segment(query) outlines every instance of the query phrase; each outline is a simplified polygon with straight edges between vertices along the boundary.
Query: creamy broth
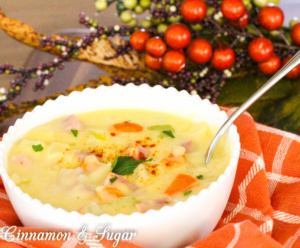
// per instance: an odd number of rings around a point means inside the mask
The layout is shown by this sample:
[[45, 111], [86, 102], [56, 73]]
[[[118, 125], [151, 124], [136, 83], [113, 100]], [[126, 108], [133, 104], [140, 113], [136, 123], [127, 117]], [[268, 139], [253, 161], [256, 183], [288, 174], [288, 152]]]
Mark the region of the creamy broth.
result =
[[10, 149], [8, 160], [8, 172], [13, 181], [26, 193], [44, 203], [70, 211], [77, 211], [83, 214], [90, 213], [97, 215], [105, 214], [114, 215], [119, 213], [128, 214], [135, 212], [145, 212], [151, 209], [158, 209], [166, 205], [172, 205], [178, 201], [182, 201], [206, 188], [224, 172], [230, 160], [230, 147], [224, 140], [219, 144], [209, 165], [205, 165], [204, 159], [206, 150], [217, 128], [210, 127], [204, 122], [197, 122], [174, 115], [157, 112], [137, 110], [114, 110], [110, 109], [75, 115], [58, 119], [32, 129]]

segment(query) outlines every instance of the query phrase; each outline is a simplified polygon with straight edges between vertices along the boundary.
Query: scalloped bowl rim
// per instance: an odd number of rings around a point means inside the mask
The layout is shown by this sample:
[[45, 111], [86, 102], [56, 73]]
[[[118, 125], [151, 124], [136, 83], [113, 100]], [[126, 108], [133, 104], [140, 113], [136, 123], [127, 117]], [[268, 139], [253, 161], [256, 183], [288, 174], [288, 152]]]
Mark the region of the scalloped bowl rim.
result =
[[55, 215], [60, 214], [73, 215], [80, 219], [83, 222], [91, 218], [102, 218], [106, 220], [116, 220], [120, 218], [132, 218], [132, 216], [146, 217], [155, 214], [159, 214], [192, 202], [197, 198], [205, 196], [207, 194], [224, 181], [226, 176], [230, 175], [233, 169], [237, 166], [240, 150], [240, 144], [239, 137], [236, 126], [232, 125], [228, 131], [234, 133], [232, 139], [233, 146], [232, 157], [228, 165], [223, 174], [220, 175], [217, 180], [211, 183], [208, 188], [201, 190], [197, 195], [193, 195], [184, 201], [179, 201], [172, 206], [167, 205], [157, 210], [152, 209], [144, 213], [137, 212], [127, 215], [121, 213], [113, 216], [107, 214], [103, 214], [99, 216], [88, 213], [83, 215], [76, 211], [67, 211], [61, 208], [56, 208], [48, 203], [42, 203], [40, 200], [33, 198], [28, 194], [23, 192], [9, 177], [4, 166], [3, 158], [5, 145], [15, 129], [22, 125], [22, 122], [30, 118], [40, 108], [47, 107], [47, 105], [54, 102], [58, 102], [62, 99], [75, 97], [78, 94], [84, 94], [85, 92], [92, 91], [106, 87], [138, 87], [159, 88], [165, 91], [175, 91], [179, 94], [180, 93], [187, 94], [191, 97], [197, 98], [200, 101], [206, 101], [210, 107], [217, 107], [219, 113], [225, 115], [227, 119], [226, 113], [218, 108], [218, 104], [213, 104], [206, 99], [202, 100], [198, 95], [190, 95], [186, 90], [178, 91], [174, 88], [170, 87], [166, 89], [160, 86], [151, 87], [146, 85], [138, 86], [132, 84], [128, 84], [125, 86], [116, 85], [110, 86], [106, 86], [102, 85], [95, 89], [87, 88], [80, 92], [75, 91], [66, 96], [61, 95], [56, 100], [47, 100], [43, 105], [35, 107], [31, 112], [27, 112], [21, 119], [18, 119], [14, 125], [9, 127], [8, 133], [4, 134], [2, 142], [0, 142], [0, 173], [2, 180], [7, 182], [9, 186], [13, 189], [15, 193], [25, 201], [42, 208], [47, 208], [48, 213]]

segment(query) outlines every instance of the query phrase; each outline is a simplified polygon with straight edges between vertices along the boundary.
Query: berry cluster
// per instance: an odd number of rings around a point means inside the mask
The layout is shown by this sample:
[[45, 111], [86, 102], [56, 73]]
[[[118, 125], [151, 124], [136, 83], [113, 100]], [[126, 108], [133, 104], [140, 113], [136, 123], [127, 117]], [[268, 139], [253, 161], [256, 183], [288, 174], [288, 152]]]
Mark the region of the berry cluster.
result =
[[28, 80], [33, 79], [37, 80], [34, 87], [34, 90], [44, 89], [49, 84], [49, 80], [53, 75], [53, 73], [57, 67], [57, 69], [64, 69], [63, 62], [67, 61], [72, 54], [70, 47], [62, 45], [68, 41], [50, 42], [50, 39], [45, 37], [41, 42], [41, 46], [44, 46], [44, 42], [45, 43], [51, 42], [51, 47], [52, 45], [63, 50], [62, 55], [56, 58], [52, 61], [46, 64], [41, 64], [31, 68], [22, 68], [18, 69], [9, 64], [5, 64], [0, 66], [0, 74], [3, 73], [12, 75], [15, 74], [16, 78], [10, 82], [10, 87], [7, 91], [5, 88], [0, 88], [0, 116], [5, 111], [7, 107], [6, 102], [15, 99], [21, 92], [22, 88], [27, 86]]
[[[274, 52], [274, 46], [271, 40], [265, 37], [259, 29], [255, 27], [256, 34], [244, 35], [245, 31], [245, 27], [249, 24], [250, 19], [253, 18], [253, 23], [258, 22], [258, 26], [263, 29], [263, 32], [276, 31], [278, 35], [283, 36], [285, 35], [279, 30], [282, 26], [284, 19], [283, 11], [278, 6], [266, 6], [260, 9], [257, 16], [257, 20], [248, 10], [242, 0], [224, 0], [221, 5], [219, 11], [213, 10], [213, 17], [208, 14], [208, 9], [214, 8], [208, 5], [202, 0], [186, 0], [175, 7], [179, 7], [183, 22], [172, 24], [165, 29], [164, 36], [158, 36], [152, 37], [146, 30], [142, 29], [134, 32], [130, 38], [130, 44], [137, 52], [146, 52], [146, 65], [150, 68], [156, 70], [163, 68], [168, 71], [177, 72], [186, 66], [186, 58], [197, 64], [205, 64], [209, 62], [212, 67], [217, 70], [226, 70], [231, 68], [235, 64], [237, 48], [243, 47], [247, 47], [249, 55], [253, 61], [257, 62], [261, 71], [269, 75], [278, 71], [281, 66], [280, 58]], [[192, 25], [198, 24], [201, 25], [202, 20], [206, 27], [208, 22], [215, 25], [214, 29], [217, 33], [218, 42], [214, 37], [210, 42], [197, 32], [193, 32]], [[300, 24], [298, 23], [291, 29], [291, 36], [295, 44], [299, 46]], [[278, 63], [273, 63], [275, 57]], [[286, 37], [282, 38], [286, 43]], [[218, 41], [223, 38], [223, 42]], [[214, 42], [216, 44], [213, 49]]]
[[[132, 48], [138, 52], [145, 52], [145, 63], [150, 69], [174, 73], [189, 72], [193, 75], [199, 75], [199, 78], [186, 78], [184, 85], [180, 84], [180, 76], [177, 80], [179, 88], [198, 93], [202, 96], [215, 100], [220, 88], [221, 78], [230, 77], [243, 66], [253, 67], [257, 66], [264, 74], [271, 75], [277, 72], [291, 57], [299, 49], [300, 23], [293, 24], [290, 34], [294, 45], [292, 46], [288, 40], [284, 31], [290, 31], [283, 27], [284, 15], [281, 9], [275, 5], [265, 6], [259, 9], [252, 5], [248, 6], [241, 0], [224, 0], [219, 6], [215, 0], [206, 1], [202, 0], [186, 0], [176, 2], [171, 7], [169, 1], [161, 1], [160, 4], [156, 3], [151, 12], [155, 20], [160, 19], [160, 23], [154, 22], [152, 28], [156, 28], [158, 35], [149, 34], [149, 29], [140, 29], [131, 34], [130, 41]], [[172, 23], [167, 19], [168, 13], [164, 10], [173, 8], [177, 17], [179, 11], [181, 22]], [[291, 79], [300, 77], [300, 65], [286, 76]], [[210, 87], [211, 75], [218, 75], [217, 79], [213, 80], [215, 87]], [[203, 88], [209, 90], [203, 95]], [[167, 76], [166, 80], [175, 81]], [[193, 80], [193, 84], [189, 84], [189, 80]], [[160, 32], [162, 25], [164, 30]], [[204, 81], [207, 87], [203, 87]], [[270, 41], [273, 37], [275, 42]], [[172, 85], [177, 84], [173, 81]]]

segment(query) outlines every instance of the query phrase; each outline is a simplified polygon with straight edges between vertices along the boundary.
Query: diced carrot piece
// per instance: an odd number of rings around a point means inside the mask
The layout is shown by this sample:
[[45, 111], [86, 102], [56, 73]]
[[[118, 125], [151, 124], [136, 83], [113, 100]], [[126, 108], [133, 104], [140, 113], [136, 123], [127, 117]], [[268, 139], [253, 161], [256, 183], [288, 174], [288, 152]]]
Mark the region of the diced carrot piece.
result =
[[134, 123], [128, 122], [124, 122], [122, 123], [118, 123], [113, 125], [113, 126], [117, 131], [129, 133], [130, 132], [140, 132], [144, 129], [143, 128], [141, 125]]
[[96, 190], [96, 194], [97, 194], [101, 202], [105, 203], [109, 203], [113, 202], [116, 198], [123, 197], [125, 196], [122, 191], [114, 187], [97, 186], [95, 190]]
[[116, 196], [117, 197], [123, 197], [125, 196], [122, 191], [119, 190], [119, 189], [112, 187], [106, 187], [105, 189], [108, 193]]
[[178, 174], [174, 180], [165, 192], [166, 194], [171, 195], [188, 190], [194, 187], [199, 185], [199, 183], [197, 179], [189, 175], [183, 174]]

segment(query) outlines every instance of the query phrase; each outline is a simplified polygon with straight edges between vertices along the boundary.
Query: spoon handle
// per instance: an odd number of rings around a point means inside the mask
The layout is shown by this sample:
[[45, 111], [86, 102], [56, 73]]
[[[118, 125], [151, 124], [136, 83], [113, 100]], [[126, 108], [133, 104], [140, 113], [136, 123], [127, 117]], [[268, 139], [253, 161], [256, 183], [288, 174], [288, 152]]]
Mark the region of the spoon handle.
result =
[[220, 139], [235, 120], [238, 117], [246, 110], [264, 94], [287, 74], [298, 65], [300, 64], [300, 51], [298, 51], [286, 65], [285, 65], [274, 75], [261, 87], [245, 102], [233, 113], [221, 127], [216, 134], [209, 147], [206, 154], [206, 161], [205, 159], [206, 165], [210, 160], [211, 158], [216, 146], [218, 143]]

